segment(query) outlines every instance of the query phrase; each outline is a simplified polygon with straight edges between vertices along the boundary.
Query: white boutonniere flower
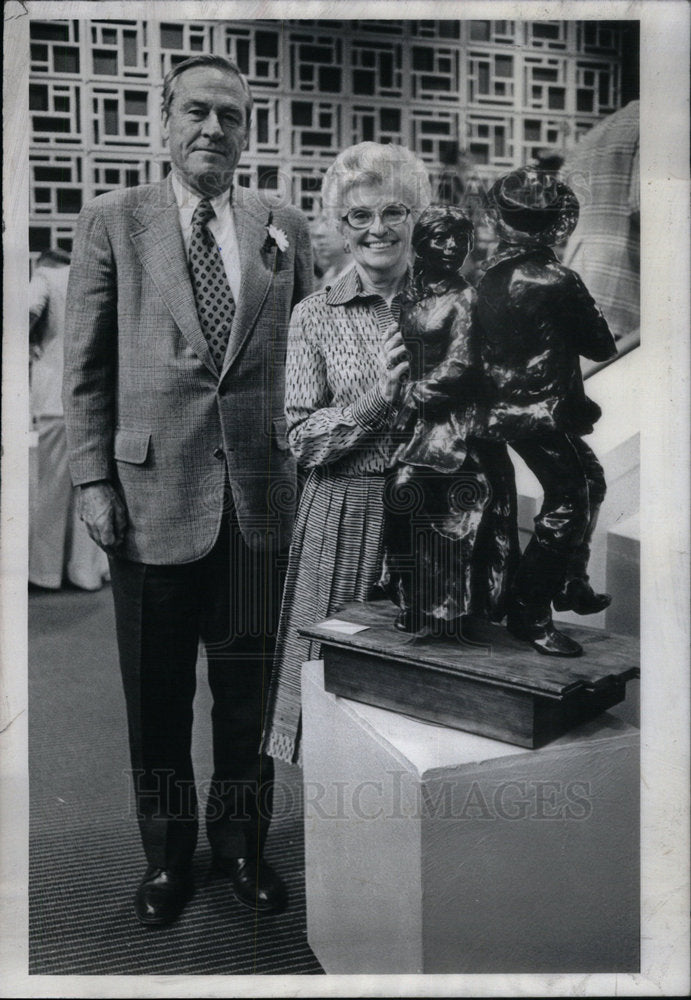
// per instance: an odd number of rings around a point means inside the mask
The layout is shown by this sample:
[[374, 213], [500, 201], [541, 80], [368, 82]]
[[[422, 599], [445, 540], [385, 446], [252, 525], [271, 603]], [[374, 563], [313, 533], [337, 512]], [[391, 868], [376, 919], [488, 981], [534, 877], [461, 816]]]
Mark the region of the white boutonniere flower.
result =
[[281, 229], [273, 225], [273, 214], [270, 212], [266, 227], [267, 235], [263, 249], [268, 252], [275, 247], [281, 252], [285, 252], [289, 245], [289, 241], [285, 232]]
[[268, 236], [274, 241], [279, 251], [283, 252], [288, 248], [289, 244], [288, 238], [284, 231], [271, 225], [267, 227]]

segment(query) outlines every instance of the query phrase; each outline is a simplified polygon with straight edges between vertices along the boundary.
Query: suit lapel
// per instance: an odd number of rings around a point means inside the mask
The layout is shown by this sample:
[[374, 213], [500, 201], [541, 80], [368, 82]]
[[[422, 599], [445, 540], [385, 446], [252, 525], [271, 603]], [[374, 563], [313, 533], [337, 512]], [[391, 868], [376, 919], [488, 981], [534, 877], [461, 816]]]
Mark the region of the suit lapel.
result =
[[239, 252], [241, 275], [240, 292], [223, 368], [223, 375], [230, 368], [252, 331], [260, 309], [270, 288], [275, 260], [276, 249], [269, 253], [262, 253], [262, 247], [266, 238], [266, 227], [269, 211], [259, 200], [239, 189], [234, 199], [233, 209]]
[[131, 235], [143, 267], [147, 270], [178, 327], [194, 352], [211, 372], [218, 374], [205, 337], [200, 326], [187, 264], [187, 257], [180, 228], [178, 209], [171, 183], [169, 178], [157, 188], [152, 189], [150, 196], [139, 203], [134, 213], [135, 221]]

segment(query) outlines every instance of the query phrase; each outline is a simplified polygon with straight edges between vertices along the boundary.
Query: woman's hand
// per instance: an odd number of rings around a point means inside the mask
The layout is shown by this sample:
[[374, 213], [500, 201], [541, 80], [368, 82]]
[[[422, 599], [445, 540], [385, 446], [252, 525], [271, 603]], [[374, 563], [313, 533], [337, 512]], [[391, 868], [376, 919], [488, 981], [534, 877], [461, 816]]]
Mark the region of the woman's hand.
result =
[[382, 348], [383, 371], [379, 384], [382, 394], [389, 404], [397, 400], [402, 385], [407, 379], [410, 370], [408, 352], [405, 346], [399, 328], [392, 328]]

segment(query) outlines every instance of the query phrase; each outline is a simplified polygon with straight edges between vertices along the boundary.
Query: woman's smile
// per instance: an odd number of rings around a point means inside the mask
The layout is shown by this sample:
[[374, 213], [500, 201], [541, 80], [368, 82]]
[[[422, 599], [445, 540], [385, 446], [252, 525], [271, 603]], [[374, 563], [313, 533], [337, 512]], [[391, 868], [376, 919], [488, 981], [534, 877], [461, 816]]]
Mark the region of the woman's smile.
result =
[[369, 249], [373, 249], [377, 250], [382, 249], [388, 249], [401, 241], [395, 239], [389, 240], [372, 240], [364, 242], [363, 245]]

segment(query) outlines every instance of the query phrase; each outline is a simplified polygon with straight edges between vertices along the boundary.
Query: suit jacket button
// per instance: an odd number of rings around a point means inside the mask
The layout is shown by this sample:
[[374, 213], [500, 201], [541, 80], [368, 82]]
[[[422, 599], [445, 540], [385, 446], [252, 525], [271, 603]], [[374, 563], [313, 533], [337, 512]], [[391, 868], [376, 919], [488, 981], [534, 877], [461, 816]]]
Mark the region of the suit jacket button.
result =
[[219, 446], [214, 449], [213, 453], [214, 457], [220, 460], [220, 459], [224, 458], [224, 452], [222, 447]]

